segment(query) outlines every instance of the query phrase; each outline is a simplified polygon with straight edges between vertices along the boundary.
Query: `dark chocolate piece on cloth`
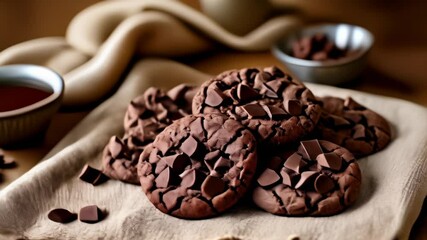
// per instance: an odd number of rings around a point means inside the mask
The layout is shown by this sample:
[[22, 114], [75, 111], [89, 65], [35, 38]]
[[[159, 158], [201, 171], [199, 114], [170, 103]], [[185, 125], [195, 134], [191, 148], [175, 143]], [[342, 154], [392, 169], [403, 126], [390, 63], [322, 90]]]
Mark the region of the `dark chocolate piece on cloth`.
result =
[[[188, 219], [200, 219], [212, 217], [222, 213], [236, 204], [244, 196], [252, 182], [257, 167], [257, 157], [256, 140], [251, 131], [239, 122], [221, 114], [206, 114], [196, 116], [190, 115], [177, 120], [163, 130], [156, 138], [154, 142], [146, 147], [140, 156], [138, 164], [138, 173], [143, 191], [156, 208], [163, 212], [176, 217]], [[168, 146], [166, 151], [162, 151], [163, 146]]]
[[[300, 146], [293, 149], [285, 148], [279, 150], [271, 156], [271, 159], [282, 159], [282, 161], [274, 160], [276, 162], [283, 162], [281, 167], [273, 169], [268, 168], [258, 177], [255, 189], [252, 194], [252, 198], [255, 204], [266, 211], [277, 215], [290, 216], [328, 216], [340, 213], [346, 208], [352, 205], [356, 201], [360, 191], [361, 183], [361, 173], [359, 167], [351, 153], [346, 149], [333, 143], [322, 140], [309, 140], [300, 142]], [[314, 151], [306, 151], [309, 147], [321, 148]], [[303, 156], [313, 156], [304, 161]]]
[[48, 218], [52, 221], [60, 223], [68, 223], [73, 221], [77, 219], [77, 215], [76, 213], [72, 213], [69, 211], [65, 209], [59, 208], [55, 209], [52, 209], [48, 214]]
[[90, 206], [86, 206], [80, 209], [79, 215], [79, 219], [81, 222], [90, 223], [96, 223], [104, 219], [104, 213], [95, 205], [88, 205]]
[[[221, 113], [239, 121], [253, 131], [257, 138], [262, 142], [271, 143], [274, 145], [279, 145], [291, 143], [301, 139], [313, 131], [317, 123], [321, 113], [321, 108], [319, 103], [311, 92], [305, 85], [286, 74], [276, 67], [262, 68], [264, 69], [248, 68], [237, 70], [232, 70], [224, 72], [204, 83], [202, 85], [193, 99], [193, 114], [198, 114]], [[219, 96], [220, 100], [213, 102], [213, 96]], [[215, 91], [215, 95], [212, 95], [211, 91]]]
[[337, 144], [346, 148], [358, 158], [366, 156], [384, 149], [388, 145], [391, 140], [391, 129], [389, 123], [379, 114], [365, 107], [350, 97], [343, 99], [335, 97], [324, 97], [318, 98], [322, 104], [322, 113], [316, 129], [313, 135], [317, 137]]
[[97, 169], [93, 168], [87, 164], [85, 164], [79, 176], [80, 180], [84, 181], [91, 184], [95, 186], [103, 183], [107, 181], [109, 178], [102, 173], [102, 172]]

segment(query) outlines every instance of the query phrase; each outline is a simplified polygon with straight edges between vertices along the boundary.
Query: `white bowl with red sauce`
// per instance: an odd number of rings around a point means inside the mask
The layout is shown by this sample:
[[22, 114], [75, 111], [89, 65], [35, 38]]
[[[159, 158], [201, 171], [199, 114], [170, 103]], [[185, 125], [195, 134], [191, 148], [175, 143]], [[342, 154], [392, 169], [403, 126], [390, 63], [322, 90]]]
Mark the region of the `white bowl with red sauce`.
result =
[[41, 140], [53, 116], [59, 109], [63, 95], [64, 89], [64, 82], [61, 76], [49, 68], [35, 65], [19, 64], [21, 65], [12, 65], [0, 66], [0, 147], [16, 147], [36, 143]]

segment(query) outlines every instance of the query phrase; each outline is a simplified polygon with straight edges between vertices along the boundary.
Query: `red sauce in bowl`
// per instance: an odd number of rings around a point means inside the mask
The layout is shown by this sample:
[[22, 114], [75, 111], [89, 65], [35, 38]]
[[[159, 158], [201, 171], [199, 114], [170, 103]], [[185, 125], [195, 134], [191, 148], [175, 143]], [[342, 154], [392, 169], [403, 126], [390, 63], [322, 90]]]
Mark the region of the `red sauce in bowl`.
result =
[[34, 88], [25, 86], [5, 85], [0, 85], [0, 112], [4, 112], [14, 110], [25, 107], [40, 101], [48, 97], [53, 94], [53, 91], [49, 91], [42, 89]]

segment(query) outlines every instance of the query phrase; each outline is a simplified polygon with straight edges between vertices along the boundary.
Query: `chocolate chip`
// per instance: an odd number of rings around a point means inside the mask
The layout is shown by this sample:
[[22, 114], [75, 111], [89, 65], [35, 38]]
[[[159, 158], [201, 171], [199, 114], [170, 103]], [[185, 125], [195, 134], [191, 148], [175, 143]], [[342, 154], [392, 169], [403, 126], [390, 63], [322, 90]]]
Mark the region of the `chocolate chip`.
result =
[[182, 177], [181, 186], [182, 186], [186, 188], [199, 189], [201, 185], [206, 177], [203, 173], [195, 169], [191, 169]]
[[176, 206], [177, 202], [178, 202], [178, 198], [182, 196], [181, 195], [177, 189], [176, 190], [172, 190], [165, 193], [162, 197], [162, 199], [167, 209], [171, 209]]
[[303, 160], [302, 161], [302, 156], [297, 153], [293, 153], [285, 162], [284, 165], [285, 167], [298, 173], [301, 173], [303, 168], [308, 164]]
[[156, 186], [158, 188], [166, 188], [169, 186], [176, 185], [178, 184], [180, 180], [179, 176], [178, 176], [174, 173], [170, 167], [166, 167], [157, 177], [155, 180]]
[[191, 162], [189, 158], [186, 154], [175, 154], [175, 155], [163, 157], [163, 159], [169, 167], [173, 169], [178, 174], [183, 172], [185, 168], [189, 165], [191, 165]]
[[293, 116], [297, 116], [301, 114], [302, 108], [301, 103], [297, 100], [285, 100], [284, 103], [284, 107], [287, 112]]
[[242, 84], [239, 84], [237, 88], [237, 96], [240, 100], [242, 103], [251, 101], [256, 99], [259, 95], [257, 91], [250, 87]]
[[281, 92], [283, 86], [283, 82], [277, 79], [270, 81], [265, 84], [272, 90], [272, 91], [276, 93], [277, 96], [277, 93]]
[[91, 206], [87, 206], [80, 209], [79, 215], [79, 219], [81, 222], [90, 223], [96, 223], [102, 220], [104, 216], [103, 215], [102, 211], [95, 205], [89, 205]]
[[60, 223], [68, 223], [73, 221], [77, 219], [77, 214], [71, 212], [65, 209], [59, 208], [58, 209], [54, 209], [49, 212], [48, 214], [48, 218], [52, 221]]
[[91, 167], [87, 164], [85, 164], [79, 176], [80, 179], [95, 186], [100, 184], [103, 183], [108, 180], [108, 177], [103, 174], [102, 172], [97, 169]]
[[190, 157], [193, 158], [199, 158], [203, 156], [205, 151], [204, 145], [191, 136], [189, 136], [182, 144], [180, 148], [182, 151]]
[[264, 105], [262, 106], [265, 112], [266, 112], [270, 119], [275, 120], [283, 119], [287, 115], [285, 111], [282, 109], [278, 107], [266, 105]]
[[362, 139], [366, 138], [365, 129], [365, 127], [361, 124], [356, 124], [353, 129], [354, 130], [353, 137], [355, 139]]
[[346, 126], [350, 125], [350, 122], [345, 119], [345, 118], [330, 114], [328, 117], [332, 120], [333, 124], [338, 127], [341, 126]]
[[270, 98], [278, 98], [278, 96], [276, 92], [270, 89], [268, 85], [266, 84], [268, 83], [264, 83], [261, 87], [260, 92], [260, 94], [264, 95]]
[[365, 108], [353, 99], [351, 97], [347, 97], [344, 101], [344, 107], [347, 107], [348, 109], [355, 110], [364, 110]]
[[249, 104], [242, 106], [242, 109], [248, 114], [248, 118], [250, 119], [257, 118], [261, 118], [265, 117], [267, 113], [264, 110], [259, 104]]
[[216, 107], [221, 105], [224, 101], [226, 98], [226, 97], [222, 92], [222, 91], [216, 88], [211, 89], [210, 87], [207, 91], [207, 94], [205, 102], [208, 105], [212, 107]]
[[316, 191], [321, 194], [324, 194], [334, 189], [335, 187], [334, 181], [329, 177], [323, 174], [321, 174], [315, 179], [314, 186]]
[[324, 167], [337, 171], [341, 169], [342, 164], [342, 160], [340, 156], [333, 152], [329, 153], [327, 153], [319, 154], [316, 158], [316, 162], [317, 160], [318, 164]]
[[301, 173], [300, 179], [294, 188], [299, 189], [303, 187], [306, 187], [313, 183], [314, 180], [318, 173], [317, 171], [308, 171]]
[[116, 136], [115, 136], [110, 139], [110, 141], [109, 148], [111, 156], [114, 158], [118, 158], [123, 149], [124, 144], [121, 140], [121, 139]]
[[231, 165], [231, 164], [230, 160], [223, 157], [221, 157], [215, 162], [214, 168], [215, 169], [213, 170], [220, 171], [224, 169], [229, 169]]
[[280, 181], [280, 176], [273, 170], [267, 168], [259, 177], [257, 181], [259, 185], [265, 188], [267, 188], [273, 185], [279, 181]]
[[211, 199], [220, 194], [223, 192], [224, 192], [226, 186], [224, 181], [221, 178], [212, 176], [210, 175], [205, 179], [201, 187], [202, 193], [203, 195], [209, 199]]
[[254, 83], [254, 88], [260, 90], [264, 87], [265, 87], [264, 84], [266, 82], [271, 78], [271, 76], [270, 74], [266, 72], [261, 71], [255, 76]]
[[318, 155], [323, 153], [323, 151], [317, 139], [313, 140], [301, 141], [301, 145], [304, 151], [303, 153], [303, 157], [309, 160], [315, 160]]

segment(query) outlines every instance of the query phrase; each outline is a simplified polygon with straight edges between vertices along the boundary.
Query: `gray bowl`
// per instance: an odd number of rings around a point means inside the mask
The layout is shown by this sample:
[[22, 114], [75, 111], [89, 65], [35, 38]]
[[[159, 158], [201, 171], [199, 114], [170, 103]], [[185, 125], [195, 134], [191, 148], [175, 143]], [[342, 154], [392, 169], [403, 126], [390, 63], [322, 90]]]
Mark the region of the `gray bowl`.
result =
[[[361, 27], [347, 24], [323, 24], [304, 27], [289, 33], [272, 46], [272, 53], [292, 72], [293, 76], [302, 81], [310, 82], [333, 85], [344, 83], [354, 79], [362, 72], [366, 65], [367, 61], [367, 54], [373, 45], [374, 39], [373, 35], [367, 30]], [[329, 41], [333, 41], [336, 46], [342, 49], [348, 49], [349, 53], [348, 55], [338, 59], [322, 61], [307, 60], [296, 58], [291, 56], [292, 48], [292, 44], [296, 41], [307, 36], [312, 36], [317, 33], [323, 33], [328, 37]]]
[[[0, 147], [14, 147], [26, 145], [40, 139], [47, 128], [51, 119], [60, 106], [64, 90], [64, 83], [61, 76], [48, 68], [34, 65], [10, 65], [6, 66], [0, 66], [0, 85], [15, 85], [31, 87], [53, 92], [50, 96], [32, 104], [24, 107], [8, 111], [4, 111], [0, 112]], [[19, 97], [26, 97], [24, 96], [16, 96]], [[14, 101], [12, 98], [10, 101]]]

